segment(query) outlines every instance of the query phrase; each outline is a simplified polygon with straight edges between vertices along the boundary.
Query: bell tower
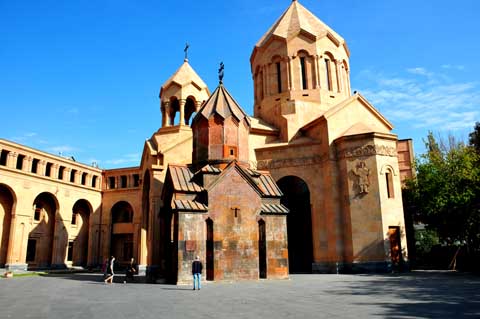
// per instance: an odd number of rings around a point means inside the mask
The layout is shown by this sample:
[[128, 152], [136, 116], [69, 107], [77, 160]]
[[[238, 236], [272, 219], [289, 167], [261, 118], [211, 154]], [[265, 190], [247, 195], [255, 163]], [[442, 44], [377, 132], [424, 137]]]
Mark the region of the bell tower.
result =
[[207, 85], [204, 82], [188, 63], [188, 59], [186, 55], [183, 63], [177, 71], [161, 86], [160, 93], [160, 106], [162, 117], [162, 128], [172, 126], [189, 126], [193, 114], [199, 110], [203, 102], [207, 100], [210, 95]]
[[349, 51], [343, 38], [320, 20], [298, 2], [294, 0], [289, 7], [257, 43], [250, 57], [252, 75], [254, 83], [254, 116], [259, 118], [279, 128], [281, 133], [281, 139], [286, 142], [291, 140], [300, 128], [332, 107], [350, 96], [349, 59]]

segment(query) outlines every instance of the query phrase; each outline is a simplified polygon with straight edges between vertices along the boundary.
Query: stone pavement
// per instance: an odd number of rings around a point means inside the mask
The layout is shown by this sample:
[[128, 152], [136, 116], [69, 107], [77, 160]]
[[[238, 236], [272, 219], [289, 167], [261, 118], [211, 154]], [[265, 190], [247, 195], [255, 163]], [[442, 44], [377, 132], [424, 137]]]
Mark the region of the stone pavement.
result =
[[[176, 286], [157, 284], [122, 284], [104, 285], [101, 274], [70, 274], [50, 276], [0, 279], [0, 318], [103, 318], [128, 319], [143, 318], [302, 318], [480, 318], [480, 276], [447, 272], [413, 272], [405, 274], [373, 275], [291, 275], [291, 280], [275, 281], [259, 281], [228, 283], [205, 283], [201, 291], [192, 291], [190, 286]], [[117, 281], [124, 281], [120, 275]]]

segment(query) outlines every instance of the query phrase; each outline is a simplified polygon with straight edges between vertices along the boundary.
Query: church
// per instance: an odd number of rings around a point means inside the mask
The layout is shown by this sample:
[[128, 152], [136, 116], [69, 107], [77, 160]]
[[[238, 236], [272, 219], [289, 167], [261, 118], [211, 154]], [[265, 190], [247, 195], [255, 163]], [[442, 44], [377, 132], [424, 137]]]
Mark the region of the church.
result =
[[223, 82], [224, 66], [220, 65], [218, 86], [212, 92], [186, 59], [160, 89], [161, 126], [145, 143], [139, 166], [104, 170], [2, 139], [0, 146], [0, 266], [9, 270], [99, 266], [112, 254], [120, 266], [135, 257], [142, 274], [152, 281], [180, 284], [191, 282], [191, 264], [197, 254], [204, 263], [204, 279], [211, 281], [287, 279], [291, 273], [383, 272], [408, 261], [408, 256], [401, 190], [403, 178], [412, 176], [412, 140], [400, 140], [392, 133], [393, 125], [364, 97], [350, 88], [349, 49], [344, 39], [300, 3], [294, 0], [254, 46], [250, 59], [254, 91], [254, 115], [247, 115]]

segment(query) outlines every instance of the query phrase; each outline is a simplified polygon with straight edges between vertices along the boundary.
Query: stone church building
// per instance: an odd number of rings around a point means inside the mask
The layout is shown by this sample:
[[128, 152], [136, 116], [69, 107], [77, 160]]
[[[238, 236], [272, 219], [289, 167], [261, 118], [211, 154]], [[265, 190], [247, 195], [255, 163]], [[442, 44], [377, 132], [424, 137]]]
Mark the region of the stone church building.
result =
[[141, 272], [153, 280], [180, 283], [191, 282], [191, 263], [197, 254], [204, 263], [205, 280], [281, 279], [288, 278], [289, 273], [383, 271], [408, 260], [401, 192], [401, 179], [412, 174], [412, 140], [400, 140], [392, 133], [393, 125], [360, 94], [351, 92], [349, 50], [344, 39], [295, 0], [255, 45], [250, 59], [254, 88], [254, 115], [249, 117], [224, 85], [222, 65], [219, 84], [212, 93], [186, 59], [177, 71], [160, 88], [161, 126], [145, 143], [140, 165], [136, 167], [104, 170], [0, 139], [0, 266], [11, 270], [77, 266], [97, 267], [110, 255], [116, 256], [120, 266], [132, 257], [138, 261]]

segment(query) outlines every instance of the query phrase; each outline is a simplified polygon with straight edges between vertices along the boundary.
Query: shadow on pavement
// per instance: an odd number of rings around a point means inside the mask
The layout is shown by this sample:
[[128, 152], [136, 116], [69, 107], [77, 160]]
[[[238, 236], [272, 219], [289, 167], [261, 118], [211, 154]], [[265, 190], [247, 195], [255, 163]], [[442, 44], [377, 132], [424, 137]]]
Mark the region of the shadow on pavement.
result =
[[[398, 300], [398, 303], [387, 303], [383, 302], [364, 304], [364, 306], [375, 305], [388, 311], [390, 318], [402, 318], [406, 317], [423, 318], [480, 318], [480, 277], [466, 274], [451, 272], [411, 272], [413, 273], [372, 276], [372, 280], [353, 281], [349, 283], [348, 288], [337, 291], [329, 291], [329, 293], [340, 295], [370, 295], [374, 301], [376, 296], [389, 295]], [[357, 275], [365, 278], [371, 275]]]

